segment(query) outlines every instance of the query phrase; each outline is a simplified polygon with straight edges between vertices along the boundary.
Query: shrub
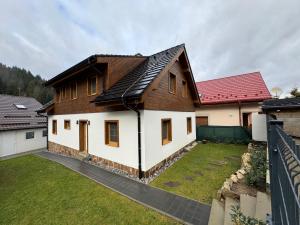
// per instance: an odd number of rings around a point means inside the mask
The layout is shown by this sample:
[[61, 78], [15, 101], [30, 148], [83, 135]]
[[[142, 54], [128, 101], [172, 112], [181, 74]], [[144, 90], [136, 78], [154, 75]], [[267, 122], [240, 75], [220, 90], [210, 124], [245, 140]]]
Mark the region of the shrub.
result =
[[246, 181], [248, 185], [259, 187], [264, 187], [265, 185], [266, 174], [267, 166], [266, 150], [264, 149], [257, 149], [259, 150], [254, 150], [251, 155], [251, 168], [249, 172], [246, 176]]
[[234, 222], [235, 225], [266, 225], [266, 223], [260, 220], [258, 220], [254, 218], [246, 216], [242, 213], [239, 206], [233, 206], [231, 209], [232, 213], [230, 213], [232, 222]]

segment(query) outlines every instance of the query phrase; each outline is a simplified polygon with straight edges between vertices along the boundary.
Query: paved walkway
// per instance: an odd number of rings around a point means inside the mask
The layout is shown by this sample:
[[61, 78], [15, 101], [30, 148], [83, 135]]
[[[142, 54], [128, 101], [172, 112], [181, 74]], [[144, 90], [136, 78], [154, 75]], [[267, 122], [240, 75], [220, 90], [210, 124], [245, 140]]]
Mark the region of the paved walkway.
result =
[[185, 198], [141, 183], [92, 165], [88, 163], [76, 159], [55, 154], [45, 151], [35, 154], [42, 157], [59, 163], [83, 175], [88, 177], [105, 186], [139, 203], [186, 223], [191, 224], [207, 225], [210, 212], [210, 206], [202, 204], [196, 201]]

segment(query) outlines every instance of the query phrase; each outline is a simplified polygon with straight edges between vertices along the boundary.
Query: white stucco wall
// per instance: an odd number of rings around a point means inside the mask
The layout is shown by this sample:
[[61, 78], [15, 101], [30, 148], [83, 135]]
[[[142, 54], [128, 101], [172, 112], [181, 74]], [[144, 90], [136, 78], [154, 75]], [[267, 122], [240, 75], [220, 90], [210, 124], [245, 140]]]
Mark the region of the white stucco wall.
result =
[[[208, 125], [215, 126], [238, 126], [240, 125], [239, 114], [239, 108], [237, 104], [227, 104], [229, 105], [223, 104], [225, 105], [221, 105], [201, 106], [199, 107], [196, 112], [196, 116], [207, 116], [208, 118]], [[241, 107], [241, 116], [242, 114], [243, 113], [252, 113], [259, 112], [261, 111], [260, 107], [258, 103], [250, 103], [248, 104], [242, 104]], [[243, 122], [242, 119], [241, 117], [241, 122]]]
[[255, 113], [253, 114], [252, 115], [252, 139], [256, 141], [267, 141], [267, 131], [266, 118], [266, 114], [261, 114]]
[[[177, 151], [183, 147], [196, 139], [195, 113], [196, 112], [185, 112], [163, 111], [158, 111], [144, 110], [142, 116], [143, 138], [142, 142], [143, 146], [146, 150], [143, 161], [144, 170], [148, 170], [152, 167]], [[162, 145], [161, 128], [161, 119], [165, 118], [170, 118], [172, 121], [172, 141], [166, 145]], [[192, 122], [192, 133], [187, 134], [187, 125], [186, 118], [191, 116]]]
[[[20, 130], [4, 131], [0, 132], [0, 157], [11, 155], [28, 151], [37, 150], [37, 149], [46, 148], [47, 141], [47, 137], [42, 137], [42, 133], [45, 128], [41, 129], [41, 128], [37, 129], [30, 129]], [[26, 139], [26, 132], [30, 132], [33, 131], [34, 133], [34, 138], [30, 139]]]
[[[77, 120], [89, 120], [91, 125], [88, 125], [88, 153], [97, 156], [128, 166], [135, 168], [138, 168], [138, 154], [137, 117], [135, 112], [129, 111], [121, 111], [119, 112], [86, 113], [84, 114], [56, 115], [48, 117], [49, 129], [49, 141], [69, 147], [78, 150], [79, 148], [79, 124], [75, 124]], [[119, 147], [112, 147], [105, 144], [105, 120], [119, 120]], [[52, 121], [53, 119], [57, 120], [57, 135], [52, 134]], [[64, 119], [71, 121], [71, 130], [64, 130]]]
[[[119, 112], [109, 112], [80, 114], [56, 115], [48, 117], [49, 127], [49, 141], [69, 147], [78, 150], [79, 148], [79, 125], [75, 123], [78, 120], [89, 120], [90, 124], [88, 127], [88, 152], [93, 155], [101, 157], [118, 163], [138, 169], [138, 135], [137, 116], [135, 112], [129, 111], [121, 111]], [[149, 169], [186, 145], [196, 139], [195, 124], [195, 112], [181, 112], [161, 111], [141, 110], [141, 129], [142, 133], [141, 137], [142, 145], [142, 170], [145, 171]], [[119, 147], [112, 147], [105, 144], [105, 139], [104, 126], [105, 120], [119, 120]], [[161, 118], [172, 118], [172, 142], [163, 146], [161, 136]], [[186, 120], [187, 116], [192, 118], [192, 133], [187, 134], [187, 125]], [[57, 135], [52, 134], [52, 120], [57, 120]], [[71, 120], [71, 130], [64, 130], [64, 120]]]

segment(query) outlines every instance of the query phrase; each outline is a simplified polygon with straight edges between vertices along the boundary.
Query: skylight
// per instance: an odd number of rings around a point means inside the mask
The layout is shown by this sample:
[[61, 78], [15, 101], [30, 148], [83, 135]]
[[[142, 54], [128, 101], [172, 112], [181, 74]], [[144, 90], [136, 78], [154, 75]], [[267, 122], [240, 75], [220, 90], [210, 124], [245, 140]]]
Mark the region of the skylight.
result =
[[14, 104], [17, 109], [27, 109], [27, 107], [21, 104]]

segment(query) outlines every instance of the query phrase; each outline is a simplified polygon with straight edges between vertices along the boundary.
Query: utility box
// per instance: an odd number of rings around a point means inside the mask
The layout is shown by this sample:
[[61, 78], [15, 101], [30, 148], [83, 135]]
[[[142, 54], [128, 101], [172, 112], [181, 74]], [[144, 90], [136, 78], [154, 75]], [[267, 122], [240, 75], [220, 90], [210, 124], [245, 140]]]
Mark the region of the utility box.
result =
[[256, 141], [267, 141], [267, 129], [266, 118], [266, 114], [264, 114], [252, 113], [252, 139]]

